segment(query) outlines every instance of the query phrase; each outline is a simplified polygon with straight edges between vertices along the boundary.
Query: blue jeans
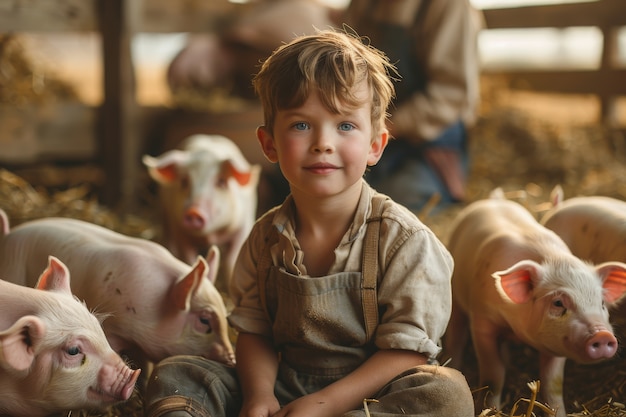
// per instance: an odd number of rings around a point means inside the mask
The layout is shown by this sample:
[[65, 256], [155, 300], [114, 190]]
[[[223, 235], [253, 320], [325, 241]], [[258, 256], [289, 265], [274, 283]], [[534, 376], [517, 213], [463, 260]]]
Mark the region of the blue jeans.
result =
[[372, 167], [365, 177], [369, 184], [379, 192], [389, 195], [392, 199], [413, 211], [420, 211], [435, 194], [440, 194], [440, 199], [436, 209], [441, 209], [450, 204], [460, 202], [452, 196], [441, 176], [431, 164], [425, 158], [424, 151], [432, 146], [452, 150], [458, 153], [461, 169], [466, 178], [469, 171], [469, 159], [467, 147], [467, 134], [466, 129], [462, 122], [457, 122], [444, 131], [437, 139], [417, 145], [401, 138], [391, 139], [381, 159], [376, 166]]

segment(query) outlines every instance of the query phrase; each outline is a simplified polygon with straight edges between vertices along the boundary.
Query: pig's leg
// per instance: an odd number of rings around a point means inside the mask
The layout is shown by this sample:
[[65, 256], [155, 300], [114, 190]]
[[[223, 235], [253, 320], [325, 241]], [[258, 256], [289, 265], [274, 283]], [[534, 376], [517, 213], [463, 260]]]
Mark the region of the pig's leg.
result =
[[545, 402], [552, 408], [556, 409], [556, 417], [566, 417], [566, 412], [563, 397], [563, 382], [566, 357], [557, 357], [547, 354], [540, 354], [540, 383], [541, 393]]
[[474, 317], [470, 317], [470, 324], [473, 342], [477, 357], [480, 388], [485, 388], [477, 393], [476, 399], [477, 413], [487, 407], [500, 407], [501, 396], [504, 385], [505, 377], [505, 366], [500, 353], [500, 333], [499, 328], [492, 323], [488, 318]]

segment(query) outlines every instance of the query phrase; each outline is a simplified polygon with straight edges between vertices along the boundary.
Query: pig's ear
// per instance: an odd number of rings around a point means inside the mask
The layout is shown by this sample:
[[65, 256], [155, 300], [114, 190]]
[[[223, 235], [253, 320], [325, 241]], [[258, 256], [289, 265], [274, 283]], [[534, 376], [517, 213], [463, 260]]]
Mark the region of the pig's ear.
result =
[[19, 371], [27, 370], [31, 365], [36, 355], [36, 347], [45, 334], [45, 326], [42, 320], [35, 316], [24, 316], [19, 319], [8, 329], [0, 332], [0, 365]]
[[189, 311], [191, 299], [198, 287], [203, 277], [208, 266], [206, 262], [202, 257], [198, 257], [197, 261], [190, 272], [173, 286], [171, 293], [171, 300], [173, 304], [178, 310]]
[[208, 272], [207, 277], [214, 285], [216, 281], [217, 274], [220, 264], [220, 253], [219, 248], [215, 245], [211, 245], [207, 253], [206, 260], [208, 267]]
[[537, 277], [541, 272], [541, 266], [535, 262], [526, 260], [517, 263], [505, 271], [494, 272], [492, 275], [495, 279], [495, 284], [498, 291], [503, 298], [511, 301], [517, 304], [528, 302], [532, 297], [534, 283]]
[[626, 264], [618, 262], [608, 262], [596, 266], [596, 270], [603, 282], [604, 295], [604, 299], [607, 304], [613, 304], [619, 301], [624, 295], [626, 291]]
[[256, 164], [251, 166], [251, 171], [250, 169], [251, 174], [251, 178], [250, 183], [255, 186], [257, 186], [260, 180], [261, 176], [262, 169], [261, 165]]
[[235, 163], [231, 160], [225, 160], [224, 163], [222, 172], [226, 173], [227, 177], [232, 177], [236, 180], [239, 185], [244, 186], [248, 185], [252, 179], [252, 174], [249, 166], [244, 169], [243, 167], [237, 167]]
[[53, 256], [49, 256], [49, 260], [47, 268], [42, 273], [39, 278], [35, 287], [36, 289], [62, 292], [72, 294], [70, 286], [70, 274], [68, 268], [57, 258]]
[[176, 180], [179, 176], [178, 167], [182, 162], [185, 157], [181, 151], [177, 150], [173, 150], [165, 153], [161, 157], [155, 158], [145, 154], [142, 158], [144, 165], [148, 168], [148, 172], [152, 179], [161, 184], [168, 184]]

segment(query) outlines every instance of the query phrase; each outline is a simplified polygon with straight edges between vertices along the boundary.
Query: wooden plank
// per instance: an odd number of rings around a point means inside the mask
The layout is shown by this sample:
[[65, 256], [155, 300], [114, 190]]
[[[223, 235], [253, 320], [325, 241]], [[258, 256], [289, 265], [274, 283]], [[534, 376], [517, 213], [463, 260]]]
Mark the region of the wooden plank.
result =
[[231, 2], [226, 0], [179, 0], [175, 1], [167, 0], [151, 0], [144, 2], [142, 13], [142, 21], [140, 29], [143, 32], [158, 32], [162, 33], [175, 32], [206, 32], [210, 30], [218, 30], [222, 27], [227, 26], [234, 16], [249, 7], [244, 4]]
[[[178, 32], [205, 32], [211, 29], [217, 29], [228, 24], [233, 17], [249, 8], [250, 4], [234, 3], [224, 0], [161, 0], [139, 1], [132, 0], [130, 7], [140, 6], [136, 20], [138, 24], [134, 26], [137, 32], [165, 33]], [[80, 31], [98, 31], [98, 0], [65, 0], [61, 2], [49, 0], [0, 0], [0, 30], [4, 32], [47, 32]]]
[[96, 143], [93, 126], [96, 120], [96, 110], [78, 103], [62, 102], [47, 106], [0, 106], [0, 163], [9, 165], [24, 164], [46, 161], [78, 161], [91, 160], [96, 153]]
[[601, 0], [592, 2], [530, 6], [496, 9], [483, 9], [487, 29], [533, 28], [550, 27], [563, 28], [573, 26], [621, 26], [626, 25], [626, 0]]
[[92, 31], [96, 29], [97, 23], [95, 0], [65, 0], [61, 2], [48, 0], [0, 0], [0, 29], [4, 32], [10, 32], [31, 31], [35, 32], [48, 31]]
[[548, 92], [556, 92], [578, 94], [617, 95], [626, 95], [626, 69], [606, 69], [604, 70], [539, 71], [483, 71], [485, 75], [500, 77], [510, 80], [510, 86], [514, 88], [535, 90]]

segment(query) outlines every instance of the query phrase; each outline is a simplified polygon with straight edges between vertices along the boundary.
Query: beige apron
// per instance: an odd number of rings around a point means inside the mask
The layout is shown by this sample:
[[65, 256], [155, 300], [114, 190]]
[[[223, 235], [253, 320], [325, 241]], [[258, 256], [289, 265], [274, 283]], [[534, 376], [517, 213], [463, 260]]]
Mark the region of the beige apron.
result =
[[282, 267], [271, 265], [270, 249], [277, 238], [277, 234], [269, 239], [259, 261], [258, 283], [261, 302], [271, 322], [275, 346], [288, 366], [300, 373], [339, 378], [349, 373], [365, 361], [374, 351], [373, 336], [379, 319], [376, 293], [378, 275], [378, 239], [381, 216], [386, 196], [378, 195], [373, 198], [371, 215], [367, 220], [367, 228], [363, 253], [363, 272], [343, 272], [323, 277], [305, 278], [289, 273]]

